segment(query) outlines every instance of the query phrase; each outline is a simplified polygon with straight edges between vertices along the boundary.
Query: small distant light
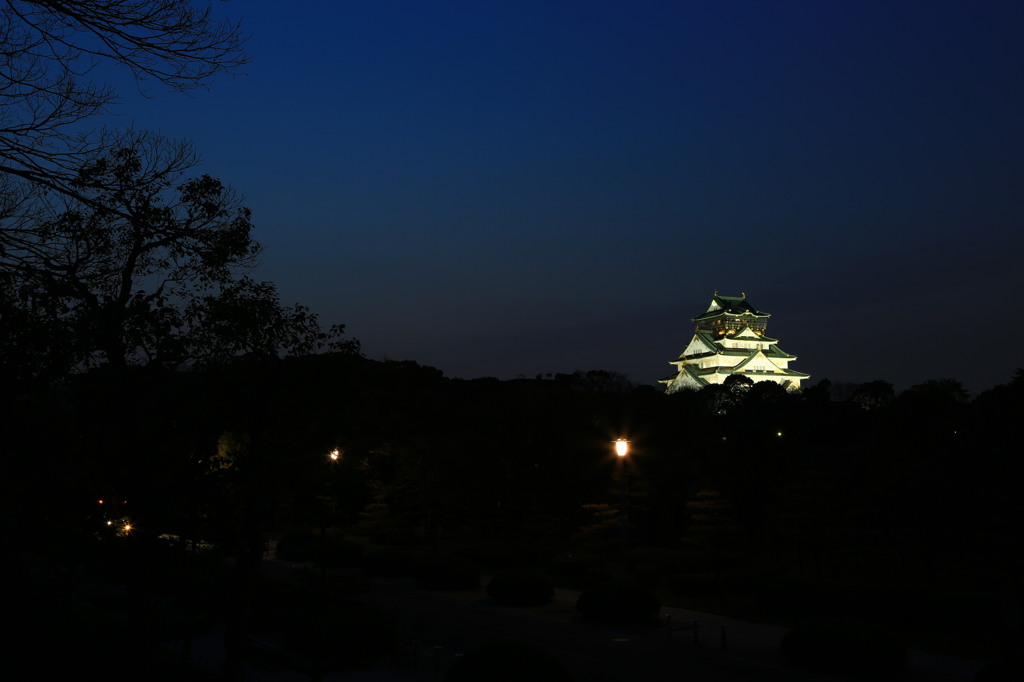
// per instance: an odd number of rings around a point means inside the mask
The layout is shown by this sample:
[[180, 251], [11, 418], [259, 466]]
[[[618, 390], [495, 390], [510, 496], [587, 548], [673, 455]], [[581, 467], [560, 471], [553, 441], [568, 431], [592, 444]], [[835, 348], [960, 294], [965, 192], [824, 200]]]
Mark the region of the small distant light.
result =
[[104, 504], [104, 500], [103, 499], [99, 499], [98, 502], [98, 504]]
[[778, 431], [776, 435], [779, 437], [780, 437], [784, 434], [780, 431]]
[[338, 461], [341, 457], [341, 453], [340, 449], [336, 448], [329, 452], [328, 457], [333, 461]]
[[113, 525], [113, 522], [109, 520], [106, 523], [106, 525], [111, 526]]
[[627, 455], [629, 447], [629, 442], [626, 440], [621, 438], [615, 441], [615, 450], [618, 457], [624, 457]]

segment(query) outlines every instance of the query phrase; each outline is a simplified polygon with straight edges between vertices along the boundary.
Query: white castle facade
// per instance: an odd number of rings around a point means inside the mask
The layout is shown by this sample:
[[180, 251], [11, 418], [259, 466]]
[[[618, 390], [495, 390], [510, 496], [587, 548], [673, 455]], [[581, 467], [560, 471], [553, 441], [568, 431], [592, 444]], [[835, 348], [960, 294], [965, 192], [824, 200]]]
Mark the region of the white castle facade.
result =
[[778, 347], [778, 340], [765, 335], [769, 313], [757, 310], [748, 302], [745, 293], [738, 297], [721, 296], [716, 291], [707, 312], [692, 319], [696, 327], [693, 338], [679, 357], [670, 363], [676, 367], [676, 373], [659, 381], [665, 385], [668, 393], [686, 389], [698, 389], [710, 384], [721, 384], [731, 375], [739, 374], [755, 382], [774, 381], [789, 390], [799, 390], [801, 382], [808, 379], [810, 375], [790, 369], [789, 364], [797, 358]]

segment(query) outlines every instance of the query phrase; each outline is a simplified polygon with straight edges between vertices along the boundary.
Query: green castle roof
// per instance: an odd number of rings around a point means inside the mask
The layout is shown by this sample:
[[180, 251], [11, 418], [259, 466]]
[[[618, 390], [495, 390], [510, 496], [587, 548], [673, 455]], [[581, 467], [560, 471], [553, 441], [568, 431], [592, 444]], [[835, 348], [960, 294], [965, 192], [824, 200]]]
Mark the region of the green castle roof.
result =
[[745, 295], [739, 297], [727, 296], [723, 296], [715, 292], [713, 296], [713, 302], [711, 307], [717, 305], [718, 309], [710, 310], [692, 319], [695, 322], [723, 315], [729, 315], [733, 316], [744, 315], [761, 318], [771, 317], [769, 313], [759, 311], [750, 304]]

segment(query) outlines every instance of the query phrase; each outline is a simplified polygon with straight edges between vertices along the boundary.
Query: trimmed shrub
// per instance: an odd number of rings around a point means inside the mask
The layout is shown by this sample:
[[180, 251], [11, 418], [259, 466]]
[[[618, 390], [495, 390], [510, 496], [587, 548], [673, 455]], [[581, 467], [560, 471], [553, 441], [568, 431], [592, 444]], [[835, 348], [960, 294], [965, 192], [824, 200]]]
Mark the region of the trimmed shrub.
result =
[[390, 578], [407, 577], [412, 577], [417, 575], [421, 561], [421, 556], [409, 550], [398, 548], [377, 548], [367, 552], [363, 558], [362, 563], [365, 571], [373, 576]]
[[818, 619], [796, 627], [782, 639], [781, 650], [787, 662], [794, 666], [827, 673], [881, 675], [895, 675], [905, 667], [907, 659], [907, 648], [881, 628], [870, 623], [854, 619]]
[[712, 574], [696, 573], [686, 573], [682, 574], [671, 574], [666, 580], [669, 587], [674, 594], [680, 595], [693, 596], [713, 594], [715, 589], [714, 577]]
[[633, 584], [616, 581], [597, 586], [583, 591], [577, 601], [576, 610], [586, 617], [615, 622], [640, 622], [657, 616], [660, 610], [660, 601], [655, 594]]
[[549, 603], [554, 595], [554, 588], [549, 579], [531, 571], [522, 570], [506, 572], [496, 575], [487, 586], [487, 594], [496, 602], [510, 606], [537, 606]]
[[277, 542], [276, 555], [278, 559], [291, 562], [322, 562], [327, 567], [358, 565], [363, 552], [362, 546], [358, 543], [346, 540], [329, 533], [322, 537], [319, 532], [303, 531], [286, 534]]
[[596, 554], [580, 551], [557, 553], [551, 560], [547, 570], [561, 583], [584, 589], [605, 583], [614, 579], [611, 573], [602, 567], [600, 557]]
[[276, 558], [290, 562], [309, 562], [318, 560], [320, 552], [321, 540], [318, 534], [307, 531], [300, 531], [286, 534], [278, 540], [276, 547]]
[[446, 557], [430, 556], [423, 558], [419, 565], [416, 576], [418, 582], [421, 587], [431, 590], [462, 590], [475, 588], [480, 586], [480, 570], [464, 560], [454, 557]]
[[336, 539], [326, 545], [325, 549], [324, 562], [327, 567], [356, 566], [360, 565], [363, 554], [363, 546], [357, 542], [341, 539]]
[[482, 542], [446, 544], [442, 548], [449, 553], [463, 557], [476, 565], [486, 567], [491, 570], [509, 570], [522, 566], [532, 557], [536, 556], [536, 548], [514, 542], [498, 541]]
[[471, 650], [452, 664], [445, 675], [445, 682], [477, 682], [484, 680], [491, 682], [570, 682], [570, 677], [565, 667], [557, 658], [540, 648], [527, 643], [507, 641], [482, 645]]
[[638, 584], [652, 589], [664, 586], [665, 573], [661, 567], [656, 565], [642, 564], [638, 564], [632, 567], [631, 574], [631, 579]]
[[662, 575], [672, 575], [686, 570], [687, 565], [685, 552], [675, 549], [651, 546], [631, 547], [626, 554], [627, 569], [632, 570], [637, 566], [656, 566]]

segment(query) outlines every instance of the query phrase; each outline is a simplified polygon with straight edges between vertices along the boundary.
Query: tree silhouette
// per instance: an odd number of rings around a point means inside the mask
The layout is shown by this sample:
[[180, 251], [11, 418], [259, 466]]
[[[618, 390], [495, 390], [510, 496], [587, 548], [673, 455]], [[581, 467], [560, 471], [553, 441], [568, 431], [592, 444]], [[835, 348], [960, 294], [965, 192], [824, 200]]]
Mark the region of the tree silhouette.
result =
[[188, 0], [6, 0], [0, 22], [0, 89], [4, 105], [0, 109], [0, 185], [6, 195], [25, 195], [34, 186], [85, 199], [73, 182], [83, 161], [117, 144], [105, 132], [82, 133], [83, 123], [108, 110], [118, 100], [114, 87], [94, 81], [91, 76], [102, 66], [116, 65], [130, 71], [140, 86], [153, 81], [178, 92], [207, 85], [217, 73], [234, 73], [248, 61], [243, 51], [244, 38], [238, 25], [216, 21], [210, 7], [198, 7]]
[[[190, 146], [149, 134], [128, 134], [119, 147], [89, 160], [78, 171], [74, 183], [87, 202], [49, 197], [39, 213], [24, 220], [21, 229], [0, 234], [0, 262], [8, 281], [0, 304], [11, 317], [12, 335], [6, 341], [52, 336], [54, 341], [42, 344], [32, 365], [40, 372], [47, 361], [57, 368], [139, 364], [172, 366], [188, 362], [222, 360], [235, 355], [314, 351], [340, 335], [341, 328], [323, 334], [314, 315], [303, 307], [283, 308], [278, 302], [274, 284], [250, 281], [243, 273], [254, 264], [262, 247], [252, 238], [250, 212], [227, 186], [211, 176], [185, 177], [197, 162]], [[24, 361], [25, 350], [5, 352], [12, 361]]]
[[707, 567], [714, 576], [716, 592], [720, 600], [725, 596], [722, 587], [722, 575], [725, 569], [735, 564], [739, 556], [739, 529], [734, 517], [732, 503], [726, 499], [716, 490], [706, 489], [697, 492], [694, 499], [686, 503], [689, 523], [684, 540], [684, 545], [694, 551], [696, 558]]

